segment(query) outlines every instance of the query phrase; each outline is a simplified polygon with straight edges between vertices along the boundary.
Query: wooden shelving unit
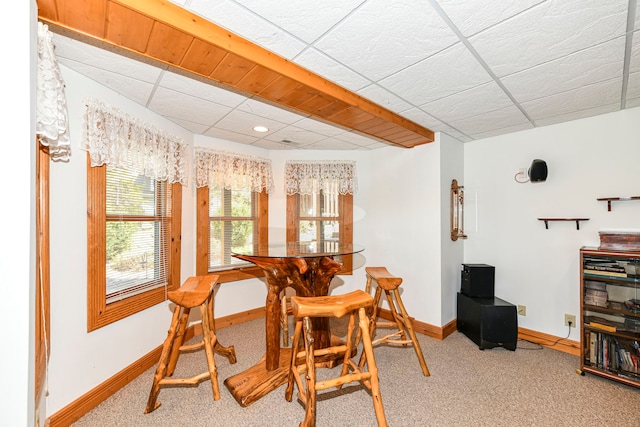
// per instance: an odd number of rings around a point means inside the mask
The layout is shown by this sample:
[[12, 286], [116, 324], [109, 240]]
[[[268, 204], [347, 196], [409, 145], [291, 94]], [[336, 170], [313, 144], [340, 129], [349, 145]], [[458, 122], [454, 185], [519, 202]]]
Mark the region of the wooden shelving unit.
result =
[[583, 247], [580, 251], [581, 272], [580, 279], [581, 337], [580, 374], [588, 373], [635, 387], [640, 388], [640, 305], [635, 304], [640, 297], [640, 275], [636, 275], [635, 267], [629, 269], [628, 263], [640, 263], [640, 250], [605, 250]]

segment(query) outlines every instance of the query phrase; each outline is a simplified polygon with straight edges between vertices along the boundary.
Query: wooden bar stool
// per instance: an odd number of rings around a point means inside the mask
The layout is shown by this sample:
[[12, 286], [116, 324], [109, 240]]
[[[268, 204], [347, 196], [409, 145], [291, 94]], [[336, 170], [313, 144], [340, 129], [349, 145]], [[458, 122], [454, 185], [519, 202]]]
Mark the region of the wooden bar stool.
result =
[[[401, 345], [405, 347], [409, 344], [413, 345], [416, 354], [424, 376], [430, 376], [421, 348], [412, 325], [412, 321], [407, 312], [402, 300], [398, 289], [403, 280], [402, 278], [394, 276], [384, 267], [365, 267], [367, 278], [365, 292], [370, 295], [372, 284], [374, 280], [377, 285], [374, 297], [370, 331], [374, 346], [379, 343], [383, 342], [395, 345]], [[384, 291], [394, 321], [378, 321], [381, 296]], [[390, 328], [394, 328], [396, 332], [374, 340], [373, 341], [377, 327]], [[359, 364], [361, 367], [365, 362], [366, 354], [362, 354]]]
[[[234, 346], [224, 347], [217, 342], [213, 311], [215, 290], [217, 289], [219, 276], [214, 275], [210, 276], [197, 276], [189, 277], [179, 289], [168, 292], [168, 297], [175, 305], [173, 315], [168, 334], [165, 340], [154, 378], [145, 413], [150, 413], [161, 405], [156, 401], [162, 385], [196, 385], [207, 378], [211, 379], [214, 400], [220, 400], [220, 394], [217, 377], [217, 370], [214, 358], [214, 351], [228, 358], [231, 364], [237, 363]], [[191, 351], [205, 349], [208, 368], [206, 372], [187, 378], [167, 378], [173, 375], [179, 355], [182, 351]], [[202, 332], [203, 338], [200, 342], [189, 345], [184, 345], [184, 336], [189, 317], [190, 309], [199, 307], [202, 320]]]
[[[292, 344], [292, 358], [285, 398], [291, 402], [295, 380], [298, 388], [298, 397], [306, 408], [305, 418], [299, 426], [314, 427], [316, 422], [316, 395], [318, 390], [323, 390], [333, 387], [340, 389], [342, 385], [360, 380], [371, 392], [378, 426], [387, 426], [380, 393], [377, 367], [375, 361], [369, 328], [369, 319], [365, 311], [372, 308], [373, 299], [361, 289], [347, 294], [332, 296], [306, 297], [294, 296], [290, 298], [293, 312], [296, 321]], [[349, 313], [349, 318], [346, 343], [321, 349], [315, 349], [311, 318], [340, 318]], [[324, 366], [314, 358], [330, 355], [342, 359], [342, 367], [340, 376], [324, 381], [316, 382], [316, 367]], [[366, 355], [367, 372], [357, 365], [352, 358], [359, 342], [357, 336], [362, 336], [363, 350]], [[358, 333], [354, 334], [356, 313], [358, 316]], [[304, 385], [300, 375], [306, 373]], [[304, 349], [301, 349], [300, 340], [304, 340]]]

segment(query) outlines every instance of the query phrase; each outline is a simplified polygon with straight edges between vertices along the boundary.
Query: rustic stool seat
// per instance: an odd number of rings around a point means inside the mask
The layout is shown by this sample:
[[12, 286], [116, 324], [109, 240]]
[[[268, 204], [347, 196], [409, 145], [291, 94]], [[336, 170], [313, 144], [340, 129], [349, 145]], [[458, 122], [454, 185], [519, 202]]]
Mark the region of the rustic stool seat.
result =
[[[370, 295], [373, 282], [377, 283], [375, 294], [373, 300], [373, 309], [371, 317], [371, 326], [370, 331], [374, 346], [380, 342], [384, 342], [393, 345], [401, 345], [406, 347], [408, 344], [412, 344], [419, 361], [424, 376], [430, 376], [421, 348], [413, 328], [412, 320], [409, 316], [403, 303], [398, 289], [403, 280], [401, 277], [394, 276], [388, 271], [386, 267], [365, 267], [367, 278], [365, 292]], [[380, 303], [382, 292], [384, 292], [388, 303], [393, 321], [379, 321], [380, 311]], [[373, 340], [377, 327], [384, 328], [394, 328], [395, 332]], [[362, 354], [359, 365], [363, 366], [366, 355]]]
[[[316, 418], [316, 391], [335, 387], [339, 389], [345, 384], [358, 381], [371, 391], [378, 426], [387, 426], [380, 393], [377, 367], [375, 361], [369, 328], [369, 320], [365, 311], [372, 308], [373, 300], [370, 295], [359, 289], [348, 294], [332, 296], [304, 297], [294, 296], [290, 298], [293, 312], [296, 322], [292, 343], [292, 358], [285, 398], [291, 402], [295, 382], [298, 388], [298, 397], [306, 408], [305, 417], [300, 426], [315, 426]], [[315, 349], [311, 318], [340, 318], [348, 314], [349, 318], [346, 342], [342, 345], [337, 345], [322, 349]], [[333, 355], [343, 358], [340, 376], [316, 383], [316, 367], [323, 366], [314, 357]], [[357, 347], [360, 335], [363, 342], [363, 352], [367, 354], [366, 361], [368, 370], [363, 370], [364, 366], [360, 367], [353, 361], [352, 356]], [[356, 314], [358, 315], [358, 333], [354, 334]], [[306, 373], [304, 385], [300, 376]], [[304, 349], [301, 349], [300, 340], [304, 340]]]
[[[156, 401], [162, 385], [196, 385], [208, 377], [211, 381], [214, 400], [219, 400], [220, 396], [214, 354], [216, 352], [228, 358], [230, 363], [237, 363], [234, 346], [224, 347], [218, 343], [216, 335], [213, 311], [215, 289], [217, 289], [219, 276], [197, 276], [189, 277], [179, 289], [167, 293], [168, 299], [175, 304], [173, 315], [169, 330], [162, 349], [145, 412], [150, 413], [161, 405]], [[207, 371], [188, 378], [167, 378], [173, 375], [179, 355], [182, 351], [190, 351], [204, 348], [208, 367]], [[190, 309], [199, 307], [202, 320], [202, 340], [194, 344], [184, 345], [185, 332], [189, 317]]]

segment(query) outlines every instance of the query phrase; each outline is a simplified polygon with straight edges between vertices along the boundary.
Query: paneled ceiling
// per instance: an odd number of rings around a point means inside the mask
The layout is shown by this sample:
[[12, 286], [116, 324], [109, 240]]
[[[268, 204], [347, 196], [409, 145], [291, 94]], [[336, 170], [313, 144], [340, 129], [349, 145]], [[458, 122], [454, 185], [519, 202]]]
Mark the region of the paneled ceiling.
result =
[[[432, 131], [441, 131], [463, 142], [640, 106], [640, 19], [635, 0], [339, 0], [174, 0], [170, 3], [159, 0], [37, 0], [40, 18], [55, 32], [54, 42], [60, 63], [104, 85], [195, 133], [270, 149], [374, 149], [390, 145], [410, 147], [432, 141]], [[115, 28], [116, 19], [141, 11], [154, 16], [147, 28], [140, 22]], [[197, 64], [185, 65], [200, 41], [224, 50], [226, 61], [214, 51], [201, 48]], [[246, 75], [262, 75], [258, 80], [232, 81], [244, 65]], [[98, 19], [104, 23], [100, 33], [82, 27]], [[184, 40], [173, 31], [185, 26], [193, 37]], [[160, 38], [161, 51], [153, 52], [154, 44], [148, 33]], [[252, 128], [259, 124], [270, 130], [259, 135]], [[213, 32], [204, 24], [212, 23], [223, 31]], [[225, 77], [220, 70], [225, 68], [234, 71]]]

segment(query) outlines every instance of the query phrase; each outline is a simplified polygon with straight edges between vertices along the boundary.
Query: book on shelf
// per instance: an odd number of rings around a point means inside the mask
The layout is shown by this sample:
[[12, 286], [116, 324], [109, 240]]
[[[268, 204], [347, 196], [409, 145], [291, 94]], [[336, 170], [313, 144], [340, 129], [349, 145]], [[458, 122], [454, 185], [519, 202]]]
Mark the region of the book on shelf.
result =
[[589, 324], [590, 326], [610, 332], [616, 332], [617, 328], [615, 326], [611, 326], [596, 322], [592, 321]]
[[623, 266], [616, 263], [598, 264], [593, 264], [585, 263], [584, 266], [585, 269], [590, 270], [605, 271], [614, 272], [627, 273]]
[[604, 282], [589, 280], [584, 280], [584, 285], [585, 289], [601, 290], [606, 291], [606, 283]]
[[608, 277], [616, 277], [627, 278], [628, 276], [624, 271], [620, 272], [616, 271], [611, 271], [595, 270], [584, 268], [582, 273], [595, 276]]

